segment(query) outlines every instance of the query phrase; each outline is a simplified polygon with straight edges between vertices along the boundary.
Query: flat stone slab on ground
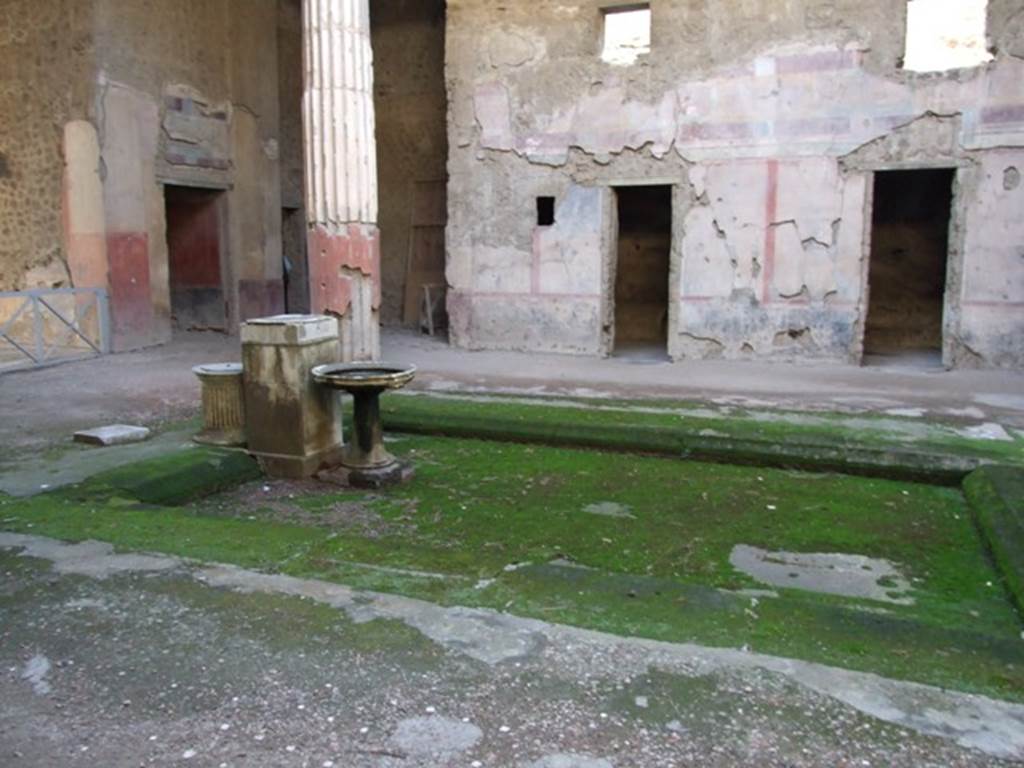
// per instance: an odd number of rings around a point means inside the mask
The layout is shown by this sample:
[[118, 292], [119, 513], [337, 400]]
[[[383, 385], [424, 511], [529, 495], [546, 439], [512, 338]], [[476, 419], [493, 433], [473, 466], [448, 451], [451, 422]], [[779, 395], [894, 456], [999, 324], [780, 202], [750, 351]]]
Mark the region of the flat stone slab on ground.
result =
[[483, 737], [483, 732], [474, 724], [438, 716], [408, 718], [399, 723], [391, 739], [392, 744], [412, 756], [446, 756], [470, 751]]
[[141, 442], [149, 438], [151, 434], [150, 430], [144, 427], [125, 425], [110, 425], [102, 427], [74, 432], [74, 441], [82, 443], [101, 446], [110, 446]]
[[415, 478], [415, 467], [408, 462], [400, 461], [388, 466], [377, 469], [352, 469], [340, 466], [322, 470], [315, 474], [315, 478], [320, 481], [344, 487], [374, 490], [407, 484]]
[[601, 502], [591, 504], [585, 507], [583, 511], [588, 514], [609, 517], [628, 519], [636, 519], [629, 506], [613, 502]]
[[887, 560], [847, 554], [772, 552], [744, 545], [736, 545], [731, 552], [730, 564], [735, 568], [762, 583], [777, 587], [801, 589], [809, 591], [882, 601], [902, 605], [914, 605], [914, 598], [909, 596], [911, 584], [895, 565]]

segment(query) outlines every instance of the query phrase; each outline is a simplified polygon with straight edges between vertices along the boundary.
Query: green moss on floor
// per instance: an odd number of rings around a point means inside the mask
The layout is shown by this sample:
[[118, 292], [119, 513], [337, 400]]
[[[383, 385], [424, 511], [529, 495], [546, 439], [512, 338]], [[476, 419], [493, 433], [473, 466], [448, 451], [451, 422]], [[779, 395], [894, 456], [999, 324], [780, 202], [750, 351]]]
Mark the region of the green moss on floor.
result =
[[[254, 470], [240, 454], [187, 451], [92, 478], [84, 485], [27, 499], [0, 498], [0, 528], [70, 540], [101, 539], [127, 550], [148, 550], [340, 582], [359, 588], [393, 592], [450, 604], [481, 606], [623, 634], [728, 647], [806, 659], [1024, 701], [1024, 647], [1019, 620], [985, 551], [962, 494], [956, 489], [881, 479], [705, 463], [631, 454], [406, 435], [390, 446], [417, 465], [415, 482], [386, 494], [343, 491], [321, 485], [255, 482], [181, 506], [207, 489], [245, 482]], [[900, 605], [783, 589], [774, 597], [746, 591], [766, 588], [730, 567], [729, 555], [736, 544], [805, 553], [847, 553], [889, 559], [912, 581], [914, 605]]]
[[154, 458], [132, 463], [93, 475], [86, 482], [64, 490], [62, 494], [70, 498], [95, 499], [124, 497], [148, 504], [170, 506], [183, 504], [198, 498], [259, 478], [261, 473], [257, 462], [242, 451], [207, 447], [192, 446], [185, 450], [174, 451]]

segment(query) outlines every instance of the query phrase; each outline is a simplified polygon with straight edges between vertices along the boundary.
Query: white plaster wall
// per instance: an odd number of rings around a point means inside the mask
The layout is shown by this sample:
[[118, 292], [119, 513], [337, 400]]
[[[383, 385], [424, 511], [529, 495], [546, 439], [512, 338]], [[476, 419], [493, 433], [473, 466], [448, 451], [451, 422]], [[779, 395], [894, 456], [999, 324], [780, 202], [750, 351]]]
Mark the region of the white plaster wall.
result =
[[986, 153], [980, 157], [975, 191], [966, 204], [964, 257], [959, 335], [965, 348], [974, 357], [965, 361], [975, 365], [987, 362], [1008, 366], [1019, 366], [1024, 357], [1024, 180], [1024, 150], [999, 150]]
[[542, 295], [600, 298], [602, 267], [602, 194], [599, 188], [570, 185], [556, 207], [555, 225], [537, 228], [534, 242], [535, 276], [536, 287]]
[[[882, 1], [820, 13], [806, 0], [795, 0], [781, 16], [759, 0], [698, 16], [689, 3], [656, 2], [653, 51], [633, 67], [612, 68], [601, 64], [595, 48], [597, 4], [537, 5], [496, 16], [479, 0], [460, 0], [449, 5], [450, 184], [449, 275], [452, 290], [453, 342], [466, 347], [579, 348], [581, 314], [570, 315], [566, 329], [545, 325], [555, 337], [534, 342], [516, 326], [532, 317], [547, 324], [566, 295], [602, 294], [610, 211], [595, 201], [611, 186], [652, 182], [674, 184], [674, 319], [669, 346], [673, 357], [801, 357], [852, 362], [859, 356], [865, 301], [866, 219], [872, 168], [984, 163], [989, 154], [1024, 145], [1024, 60], [1003, 54], [982, 68], [922, 77], [901, 71], [903, 7]], [[1024, 268], [975, 231], [982, 215], [1013, 218], [982, 185], [962, 187], [956, 225], [965, 228], [964, 267], [994, 262], [1014, 275], [1002, 285], [1007, 298], [983, 310], [1001, 322], [974, 323], [980, 307], [964, 307], [962, 331], [972, 337], [978, 364], [1024, 366], [1018, 344], [1002, 332], [1024, 300]], [[560, 199], [558, 226], [531, 244], [533, 195], [543, 188]], [[847, 168], [843, 159], [896, 135], [901, 135], [885, 165]], [[540, 269], [526, 257], [531, 246], [541, 251]], [[951, 116], [938, 127], [924, 119], [932, 113]], [[1017, 231], [1003, 233], [1002, 242], [1021, 243]], [[607, 313], [597, 312], [595, 326], [607, 320]]]

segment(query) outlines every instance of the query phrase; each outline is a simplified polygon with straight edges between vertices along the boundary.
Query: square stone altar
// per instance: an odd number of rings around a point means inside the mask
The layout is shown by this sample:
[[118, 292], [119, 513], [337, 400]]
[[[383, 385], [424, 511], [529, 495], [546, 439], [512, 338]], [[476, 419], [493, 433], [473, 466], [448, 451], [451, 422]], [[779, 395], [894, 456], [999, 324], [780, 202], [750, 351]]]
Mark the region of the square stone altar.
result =
[[342, 445], [341, 416], [335, 393], [314, 383], [311, 373], [314, 367], [339, 362], [341, 355], [338, 320], [326, 316], [282, 315], [248, 321], [241, 328], [248, 448], [270, 476], [296, 479], [310, 477], [324, 464], [336, 464], [340, 459]]

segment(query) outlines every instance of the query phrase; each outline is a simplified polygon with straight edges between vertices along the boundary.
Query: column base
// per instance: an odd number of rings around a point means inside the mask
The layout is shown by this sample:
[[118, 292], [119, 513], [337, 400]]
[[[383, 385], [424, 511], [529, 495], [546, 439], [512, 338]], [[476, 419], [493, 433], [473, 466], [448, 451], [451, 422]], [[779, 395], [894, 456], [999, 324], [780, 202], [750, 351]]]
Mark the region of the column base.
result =
[[231, 430], [215, 429], [205, 429], [191, 438], [196, 444], [220, 447], [244, 447], [246, 444], [246, 437], [244, 429]]
[[351, 469], [343, 466], [339, 466], [318, 472], [315, 476], [318, 480], [338, 486], [371, 490], [397, 486], [407, 484], [415, 478], [415, 468], [410, 462], [396, 461], [389, 465], [377, 468], [365, 469]]

